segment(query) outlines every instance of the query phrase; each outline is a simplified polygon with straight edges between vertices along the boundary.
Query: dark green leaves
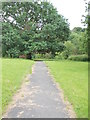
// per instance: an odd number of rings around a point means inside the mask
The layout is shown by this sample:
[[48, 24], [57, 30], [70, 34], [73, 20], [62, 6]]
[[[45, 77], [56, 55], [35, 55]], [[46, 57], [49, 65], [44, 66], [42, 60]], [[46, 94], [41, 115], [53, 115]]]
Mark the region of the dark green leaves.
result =
[[[53, 5], [48, 2], [41, 2], [35, 1], [37, 2], [4, 2], [2, 6], [3, 13], [3, 17], [4, 21], [2, 35], [3, 33], [3, 51], [5, 51], [4, 55], [3, 56], [10, 54], [12, 57], [16, 55], [17, 56], [19, 57], [20, 54], [39, 53], [43, 53], [48, 52], [46, 53], [52, 52], [50, 53], [55, 54], [55, 52], [62, 51], [63, 49], [63, 43], [68, 39], [69, 33], [69, 25], [67, 21], [63, 16], [58, 14], [57, 10], [55, 9]], [[9, 52], [6, 52], [7, 51]]]

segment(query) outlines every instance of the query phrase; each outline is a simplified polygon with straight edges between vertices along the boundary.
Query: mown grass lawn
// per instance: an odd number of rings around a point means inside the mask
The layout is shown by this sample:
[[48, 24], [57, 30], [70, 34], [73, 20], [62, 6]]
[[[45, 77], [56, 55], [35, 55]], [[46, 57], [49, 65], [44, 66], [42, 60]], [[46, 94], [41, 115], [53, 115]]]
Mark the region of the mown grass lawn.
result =
[[72, 104], [77, 116], [77, 117], [82, 118], [87, 118], [88, 116], [88, 64], [87, 62], [83, 62], [69, 61], [46, 61], [46, 63], [50, 69], [51, 73], [54, 77], [56, 81], [56, 83], [57, 81], [62, 89], [63, 89], [65, 97], [67, 97], [69, 102]]
[[20, 86], [22, 82], [24, 77], [25, 77], [26, 74], [31, 73], [31, 69], [34, 62], [29, 60], [19, 59], [2, 59], [2, 111], [4, 111], [9, 102], [10, 101], [11, 101], [13, 95]]

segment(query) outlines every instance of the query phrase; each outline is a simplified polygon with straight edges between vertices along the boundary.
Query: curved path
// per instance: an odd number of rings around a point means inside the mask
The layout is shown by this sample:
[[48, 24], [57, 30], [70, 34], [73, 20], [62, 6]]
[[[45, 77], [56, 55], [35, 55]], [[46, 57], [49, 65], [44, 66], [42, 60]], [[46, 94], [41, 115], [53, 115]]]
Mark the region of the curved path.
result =
[[22, 99], [17, 98], [16, 102], [8, 111], [5, 116], [7, 118], [69, 118], [68, 112], [66, 111], [66, 107], [62, 100], [60, 96], [60, 92], [57, 88], [55, 83], [53, 81], [51, 77], [48, 72], [48, 70], [44, 62], [36, 62], [34, 66], [34, 69], [32, 75], [30, 76], [30, 80], [29, 82], [22, 91], [23, 95], [22, 94]]

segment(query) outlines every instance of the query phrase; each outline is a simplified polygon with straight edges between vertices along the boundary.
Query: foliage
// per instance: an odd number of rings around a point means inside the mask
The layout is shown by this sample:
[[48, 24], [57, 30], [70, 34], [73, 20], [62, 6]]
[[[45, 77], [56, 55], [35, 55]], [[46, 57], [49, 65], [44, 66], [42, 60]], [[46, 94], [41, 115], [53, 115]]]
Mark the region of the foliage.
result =
[[86, 15], [82, 15], [82, 24], [83, 22], [84, 26], [88, 26], [86, 25], [90, 24], [90, 20], [89, 22], [90, 16], [90, 1], [86, 0], [84, 0], [85, 2], [85, 11]]
[[64, 61], [45, 61], [46, 65], [47, 64], [50, 69], [51, 73], [54, 77], [57, 83], [59, 83], [61, 89], [63, 90], [64, 94], [64, 98], [68, 98], [64, 100], [68, 100], [72, 105], [75, 111], [77, 116], [75, 117], [80, 118], [88, 118], [88, 62], [82, 62], [72, 61], [68, 61], [62, 60]]
[[[65, 46], [63, 45], [64, 39], [62, 40], [62, 35], [58, 37], [57, 34], [56, 30], [57, 30], [57, 28], [58, 26], [56, 24], [55, 25], [48, 24], [43, 27], [41, 36], [43, 36], [43, 38], [42, 39], [44, 39], [47, 42], [47, 48], [46, 48], [46, 52], [50, 53], [49, 52], [52, 52], [53, 55], [55, 55], [55, 52], [62, 51], [64, 46]], [[59, 34], [59, 36], [61, 31], [58, 31]], [[64, 31], [63, 31], [64, 34]], [[67, 34], [67, 33], [66, 34]], [[63, 41], [63, 42], [62, 41]]]
[[[69, 31], [69, 26], [68, 22], [63, 16], [58, 14], [57, 10], [53, 6], [51, 3], [44, 1], [42, 2], [35, 1], [31, 2], [4, 2], [2, 3], [3, 21], [4, 22], [3, 26], [2, 26], [4, 29], [4, 24], [9, 24], [10, 27], [6, 27], [6, 29], [7, 30], [3, 29], [3, 37], [4, 35], [3, 42], [4, 46], [3, 51], [3, 56], [17, 57], [22, 54], [30, 55], [36, 53], [49, 53], [51, 52], [55, 57], [55, 52], [62, 51], [63, 49], [63, 43], [68, 39], [70, 30]], [[9, 43], [10, 48], [9, 49], [8, 45], [4, 43], [8, 43], [7, 42], [9, 41]], [[5, 36], [5, 30], [7, 33]], [[12, 43], [13, 43], [13, 46], [10, 46]], [[10, 40], [10, 41], [7, 39], [9, 38]], [[13, 38], [12, 36], [13, 33]], [[19, 47], [17, 46], [18, 45], [19, 45]], [[12, 42], [14, 41], [14, 43]], [[11, 31], [13, 32], [10, 32]], [[22, 43], [19, 43], [20, 42]], [[17, 43], [17, 45], [16, 44]]]
[[83, 29], [85, 30], [82, 29], [82, 31], [78, 31], [78, 33], [76, 30], [71, 32], [69, 39], [72, 43], [74, 45], [74, 49], [73, 54], [87, 54], [88, 52], [88, 41], [87, 30]]
[[88, 53], [88, 40], [87, 31], [84, 27], [84, 29], [80, 27], [75, 27], [71, 32], [69, 37], [67, 41], [65, 41], [63, 45], [64, 45], [63, 49], [60, 53], [59, 51], [58, 54], [54, 57], [57, 59], [66, 59], [70, 56], [74, 55], [78, 55], [85, 56], [83, 55]]
[[67, 41], [63, 44], [65, 45], [65, 50], [68, 54], [67, 53], [68, 56], [67, 57], [72, 54], [73, 54], [73, 53], [75, 49], [73, 42], [72, 44], [71, 41]]
[[75, 48], [74, 44], [70, 41], [65, 41], [64, 46], [64, 48], [62, 52], [58, 52], [56, 56], [54, 57], [57, 59], [67, 59], [70, 55], [74, 54], [75, 50]]
[[58, 53], [62, 53], [58, 56], [61, 58], [67, 59], [70, 55], [85, 54], [89, 53], [88, 52], [88, 34], [87, 29], [84, 29], [80, 27], [75, 27], [70, 33], [68, 21], [61, 15], [59, 15], [56, 9], [51, 3], [44, 1], [42, 2], [38, 1], [34, 1], [32, 2], [6, 2], [2, 3], [3, 19], [3, 23], [2, 27], [3, 27], [2, 33], [3, 35], [2, 44], [3, 42], [2, 49], [3, 47], [2, 52], [4, 57], [18, 57], [21, 55], [25, 55], [29, 57], [27, 58], [31, 58], [34, 57], [34, 54], [46, 54], [44, 53], [50, 54], [51, 52], [53, 58], [54, 57], [56, 56], [56, 52]]
[[69, 55], [68, 52], [69, 51], [63, 51], [61, 54], [61, 58], [63, 59], [67, 59]]
[[63, 59], [63, 58], [60, 52], [57, 52], [55, 57], [56, 61], [58, 58], [59, 60], [62, 59]]
[[81, 27], [74, 27], [72, 31], [73, 32], [77, 33], [84, 32], [86, 30], [81, 28]]
[[18, 57], [20, 53], [20, 50], [22, 43], [20, 36], [18, 33], [19, 32], [15, 29], [13, 29], [11, 25], [7, 23], [3, 23], [3, 27], [2, 34], [3, 34], [2, 39], [2, 55], [8, 57]]
[[38, 53], [37, 55], [36, 53], [34, 59], [52, 59], [53, 57], [54, 56], [50, 53], [48, 53], [42, 54]]
[[81, 61], [88, 61], [88, 55], [83, 55], [85, 54], [81, 55], [73, 55], [69, 56], [68, 60]]

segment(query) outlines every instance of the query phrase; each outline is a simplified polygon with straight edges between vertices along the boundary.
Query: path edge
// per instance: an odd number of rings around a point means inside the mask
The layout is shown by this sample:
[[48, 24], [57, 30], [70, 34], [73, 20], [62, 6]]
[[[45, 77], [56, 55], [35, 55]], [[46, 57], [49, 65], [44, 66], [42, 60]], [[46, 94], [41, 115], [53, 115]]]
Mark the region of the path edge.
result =
[[12, 104], [13, 106], [17, 100], [15, 100], [15, 99], [21, 91], [23, 87], [24, 87], [28, 84], [24, 84], [27, 83], [29, 84], [31, 75], [34, 73], [35, 62], [32, 66], [31, 73], [29, 75], [28, 73], [25, 75], [24, 76], [22, 79], [22, 82], [19, 88], [14, 94], [11, 99], [11, 100], [6, 107], [6, 109], [2, 114], [2, 118], [6, 118], [4, 117], [7, 116], [8, 111], [12, 108]]
[[44, 62], [46, 66], [48, 69], [48, 73], [51, 78], [52, 78], [52, 82], [56, 85], [56, 87], [60, 92], [60, 94], [59, 94], [62, 100], [66, 107], [66, 109], [68, 113], [68, 114], [70, 117], [71, 118], [77, 118], [77, 117], [72, 105], [71, 104], [68, 100], [68, 99], [65, 95], [64, 97], [64, 92], [61, 88], [59, 83], [57, 83], [54, 77], [51, 73], [51, 71], [47, 64]]

